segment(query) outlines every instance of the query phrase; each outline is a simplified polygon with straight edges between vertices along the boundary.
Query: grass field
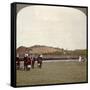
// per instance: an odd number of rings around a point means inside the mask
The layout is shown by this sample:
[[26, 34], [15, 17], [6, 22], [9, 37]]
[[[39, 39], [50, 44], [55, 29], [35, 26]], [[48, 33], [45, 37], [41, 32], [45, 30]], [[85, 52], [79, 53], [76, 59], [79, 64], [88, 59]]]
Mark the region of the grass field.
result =
[[26, 85], [30, 85], [49, 84], [63, 83], [67, 83], [82, 82], [86, 82], [87, 75], [86, 71], [87, 73], [86, 69], [87, 70], [86, 66], [86, 62], [70, 61], [68, 62], [62, 61], [58, 62], [45, 62], [43, 63], [43, 67], [40, 69], [36, 67], [34, 68], [36, 69], [32, 69], [29, 71], [23, 71], [17, 70], [17, 77], [16, 84], [17, 86]]

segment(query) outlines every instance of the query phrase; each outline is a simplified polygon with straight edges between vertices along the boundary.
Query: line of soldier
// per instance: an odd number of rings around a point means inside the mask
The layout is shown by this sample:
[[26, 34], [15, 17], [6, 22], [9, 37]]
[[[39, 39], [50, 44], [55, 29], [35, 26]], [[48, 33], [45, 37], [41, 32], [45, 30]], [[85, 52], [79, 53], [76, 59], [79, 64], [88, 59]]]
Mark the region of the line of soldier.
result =
[[16, 67], [17, 69], [30, 70], [31, 68], [34, 69], [35, 63], [36, 61], [37, 63], [38, 68], [42, 68], [43, 55], [38, 55], [38, 57], [27, 56], [29, 55], [27, 54], [26, 53], [23, 59], [18, 58], [20, 57], [18, 55], [16, 58]]

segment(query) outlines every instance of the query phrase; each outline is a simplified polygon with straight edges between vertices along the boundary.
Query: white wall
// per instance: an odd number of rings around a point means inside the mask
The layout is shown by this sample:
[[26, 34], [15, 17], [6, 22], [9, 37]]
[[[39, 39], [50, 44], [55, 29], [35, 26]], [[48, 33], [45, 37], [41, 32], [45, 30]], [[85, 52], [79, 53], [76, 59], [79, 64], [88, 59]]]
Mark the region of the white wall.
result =
[[[57, 4], [66, 5], [78, 5], [85, 6], [89, 6], [89, 10], [90, 8], [90, 4], [89, 0], [1, 0], [0, 3], [0, 90], [7, 89], [7, 90], [11, 90], [14, 88], [10, 87], [9, 83], [10, 85], [10, 3], [13, 2], [19, 2], [21, 1], [26, 2], [45, 3]], [[29, 89], [33, 90], [31, 89], [36, 90], [43, 90], [41, 89], [45, 90], [49, 89], [56, 90], [61, 90], [59, 89], [66, 90], [77, 90], [75, 89], [81, 90], [85, 90], [85, 89], [89, 90], [90, 86], [90, 83], [86, 84], [80, 84], [68, 85], [52, 86], [36, 87], [21, 88], [24, 90], [24, 89], [28, 89], [29, 90]], [[90, 75], [90, 69], [89, 70], [89, 77]], [[89, 69], [90, 67], [90, 66], [89, 64]], [[90, 64], [90, 60], [89, 63]], [[90, 34], [90, 31], [89, 32]], [[89, 48], [90, 50], [90, 47]], [[89, 79], [90, 81], [90, 78]]]

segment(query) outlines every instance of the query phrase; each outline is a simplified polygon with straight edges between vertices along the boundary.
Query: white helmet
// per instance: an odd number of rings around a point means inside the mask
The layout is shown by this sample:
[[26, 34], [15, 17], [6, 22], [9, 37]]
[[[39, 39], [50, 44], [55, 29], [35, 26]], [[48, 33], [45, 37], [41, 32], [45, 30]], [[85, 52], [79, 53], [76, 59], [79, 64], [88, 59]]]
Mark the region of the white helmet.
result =
[[43, 56], [41, 53], [40, 57], [42, 58]]
[[25, 54], [25, 57], [28, 57], [28, 54]]

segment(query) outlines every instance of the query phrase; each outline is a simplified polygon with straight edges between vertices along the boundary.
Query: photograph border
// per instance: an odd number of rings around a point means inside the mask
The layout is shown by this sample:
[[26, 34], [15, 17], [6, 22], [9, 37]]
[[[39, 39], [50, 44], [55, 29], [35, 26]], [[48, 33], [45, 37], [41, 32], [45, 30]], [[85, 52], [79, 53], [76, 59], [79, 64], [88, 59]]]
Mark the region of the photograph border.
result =
[[[11, 71], [11, 77], [10, 75], [11, 79], [11, 83], [10, 81], [11, 85], [11, 86], [16, 87], [26, 87], [39, 86], [43, 86], [58, 85], [62, 85], [75, 84], [88, 83], [88, 7], [86, 6], [80, 6], [68, 5], [64, 5], [52, 4], [48, 4], [36, 3], [32, 3], [18, 2], [15, 2], [11, 3], [11, 69], [10, 67]], [[86, 39], [87, 49], [86, 47], [87, 51], [87, 65], [86, 63], [87, 67], [86, 74], [87, 74], [86, 81], [85, 82], [81, 82], [69, 83], [64, 83], [50, 84], [44, 84], [30, 85], [25, 85], [17, 86], [16, 83], [16, 63], [15, 65], [16, 61], [16, 38], [17, 40], [16, 35], [17, 30], [16, 29], [17, 25], [16, 24], [17, 14], [16, 7], [17, 9], [17, 4], [21, 4], [32, 5], [38, 5], [51, 6], [66, 7], [81, 8], [86, 8], [86, 35], [87, 33], [86, 37], [87, 41]]]

